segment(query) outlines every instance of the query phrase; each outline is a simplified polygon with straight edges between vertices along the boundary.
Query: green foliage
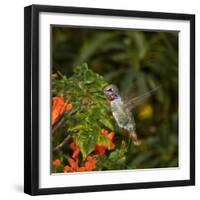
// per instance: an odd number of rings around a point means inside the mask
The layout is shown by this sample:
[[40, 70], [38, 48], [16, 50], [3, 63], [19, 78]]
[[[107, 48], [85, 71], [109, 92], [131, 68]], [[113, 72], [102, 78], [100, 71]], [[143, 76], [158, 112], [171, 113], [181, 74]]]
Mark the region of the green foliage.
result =
[[110, 154], [108, 157], [104, 157], [101, 161], [101, 165], [102, 169], [107, 170], [112, 170], [110, 169], [115, 170], [126, 169], [127, 165], [126, 167], [126, 157], [127, 149], [125, 148], [120, 148], [118, 149], [117, 149], [111, 153]]
[[53, 91], [55, 91], [54, 95], [56, 96], [62, 93], [67, 100], [73, 105], [73, 109], [69, 112], [65, 112], [65, 125], [67, 128], [67, 130], [72, 136], [75, 140], [77, 145], [80, 147], [83, 158], [85, 161], [86, 156], [91, 153], [94, 149], [96, 144], [100, 144], [105, 142], [108, 143], [108, 139], [104, 136], [100, 135], [102, 128], [105, 128], [109, 130], [113, 130], [114, 128], [115, 122], [112, 116], [109, 105], [103, 93], [103, 89], [107, 84], [103, 78], [103, 77], [97, 74], [90, 70], [86, 64], [74, 68], [74, 74], [69, 78], [62, 75], [61, 79], [57, 80], [53, 78]]

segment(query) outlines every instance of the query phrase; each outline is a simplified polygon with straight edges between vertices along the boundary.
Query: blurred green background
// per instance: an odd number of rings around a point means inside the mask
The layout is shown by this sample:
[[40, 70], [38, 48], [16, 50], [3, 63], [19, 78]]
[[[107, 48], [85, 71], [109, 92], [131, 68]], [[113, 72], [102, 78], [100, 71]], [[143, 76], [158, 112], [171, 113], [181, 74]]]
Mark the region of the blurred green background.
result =
[[178, 166], [178, 32], [160, 32], [133, 30], [121, 30], [84, 28], [56, 27], [52, 27], [52, 59], [53, 73], [61, 72], [63, 74], [68, 76], [72, 75], [72, 68], [83, 63], [87, 63], [92, 70], [101, 75], [110, 83], [116, 84], [119, 88], [121, 94], [125, 96], [138, 96], [143, 94], [158, 86], [162, 86], [145, 102], [132, 111], [136, 122], [137, 132], [143, 143], [140, 148], [133, 148], [129, 153], [129, 157], [127, 163], [127, 168], [145, 168], [168, 167], [173, 167]]

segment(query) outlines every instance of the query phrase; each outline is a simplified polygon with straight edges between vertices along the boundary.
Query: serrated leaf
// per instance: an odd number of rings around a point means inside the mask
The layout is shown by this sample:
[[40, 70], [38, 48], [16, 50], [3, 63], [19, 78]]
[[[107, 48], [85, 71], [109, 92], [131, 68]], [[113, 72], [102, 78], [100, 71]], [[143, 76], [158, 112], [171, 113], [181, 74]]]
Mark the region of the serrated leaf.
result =
[[105, 118], [101, 118], [100, 120], [100, 124], [101, 123], [106, 127], [111, 130], [114, 130], [114, 126], [112, 124], [109, 120]]
[[96, 142], [97, 144], [98, 133], [92, 132], [82, 132], [82, 130], [76, 138], [76, 142], [79, 147], [80, 147], [83, 158], [84, 161], [87, 156], [89, 154], [94, 150], [95, 146]]

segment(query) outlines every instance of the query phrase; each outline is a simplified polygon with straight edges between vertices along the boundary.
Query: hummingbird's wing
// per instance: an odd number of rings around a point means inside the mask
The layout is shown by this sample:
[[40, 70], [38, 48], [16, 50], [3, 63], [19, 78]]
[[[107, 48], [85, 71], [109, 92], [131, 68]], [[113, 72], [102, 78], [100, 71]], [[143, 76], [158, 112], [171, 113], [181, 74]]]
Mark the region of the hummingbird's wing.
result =
[[158, 90], [161, 86], [159, 86], [145, 93], [144, 94], [133, 98], [128, 101], [124, 102], [127, 109], [131, 111], [133, 109], [139, 105], [145, 102], [152, 94], [153, 93]]

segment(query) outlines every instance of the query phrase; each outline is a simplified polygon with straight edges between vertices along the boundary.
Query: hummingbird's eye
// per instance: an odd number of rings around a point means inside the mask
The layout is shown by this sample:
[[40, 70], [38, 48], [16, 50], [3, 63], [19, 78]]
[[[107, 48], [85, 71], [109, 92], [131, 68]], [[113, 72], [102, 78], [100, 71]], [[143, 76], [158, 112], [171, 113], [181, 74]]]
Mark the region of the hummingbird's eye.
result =
[[109, 92], [113, 92], [113, 88], [109, 88], [108, 90]]

